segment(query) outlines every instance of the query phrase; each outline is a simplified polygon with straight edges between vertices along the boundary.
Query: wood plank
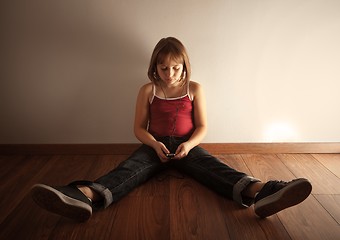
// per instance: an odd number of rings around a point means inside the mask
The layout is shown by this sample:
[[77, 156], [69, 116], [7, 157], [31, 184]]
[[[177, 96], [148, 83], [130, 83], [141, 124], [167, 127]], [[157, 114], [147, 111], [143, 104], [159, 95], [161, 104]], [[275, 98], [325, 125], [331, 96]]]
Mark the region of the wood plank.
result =
[[340, 226], [340, 195], [336, 195], [324, 194], [320, 195], [318, 193], [315, 197], [329, 213], [338, 223]]
[[326, 168], [310, 154], [279, 154], [278, 156], [284, 163], [293, 174], [297, 177], [304, 177], [310, 180], [313, 186], [313, 194], [340, 194], [340, 179], [331, 172]]
[[38, 240], [48, 239], [50, 234], [60, 218], [59, 216], [49, 213], [41, 209], [34, 203], [29, 195], [26, 195], [18, 205], [12, 210], [10, 215], [6, 217], [4, 221], [0, 224], [0, 233], [1, 239], [40, 239]]
[[280, 219], [286, 228], [293, 239], [325, 239], [334, 240], [339, 239], [340, 233], [340, 227], [338, 224], [320, 204], [312, 194], [311, 196], [302, 203], [297, 206], [287, 209], [277, 214]]
[[155, 196], [151, 197], [145, 196], [138, 197], [132, 196], [127, 196], [117, 203], [104, 210], [97, 212], [86, 223], [74, 223], [73, 221], [66, 219], [62, 219], [50, 235], [49, 239], [132, 239], [154, 239], [156, 240], [169, 239], [169, 198]]
[[311, 155], [315, 158], [325, 166], [325, 167], [339, 178], [340, 178], [340, 154], [313, 154]]
[[247, 166], [243, 160], [242, 156], [239, 154], [223, 154], [219, 155], [214, 155], [224, 163], [230, 167], [238, 171], [246, 173], [247, 175], [251, 176], [252, 174]]
[[255, 216], [253, 209], [253, 207], [247, 208], [241, 208], [237, 203], [230, 201], [225, 200], [225, 220], [228, 227], [229, 235], [232, 240], [238, 239], [243, 240], [245, 239], [250, 240], [261, 240], [265, 239], [270, 240], [287, 240], [291, 238], [283, 225], [279, 219], [276, 215], [270, 218], [266, 219], [261, 219]]
[[[305, 201], [298, 205], [284, 210], [278, 213], [277, 215], [293, 239], [335, 239], [340, 233], [340, 229], [337, 224], [337, 223], [311, 194]], [[286, 180], [294, 177], [290, 169], [288, 169], [284, 163], [275, 155], [242, 155], [245, 162], [248, 167], [254, 174], [257, 177], [264, 180], [268, 180], [273, 178]], [[269, 219], [273, 217], [272, 215]]]
[[[114, 208], [109, 208], [106, 210], [94, 211], [92, 216], [87, 222], [83, 223], [78, 223], [66, 218], [61, 218], [55, 226], [53, 230], [50, 234], [50, 239], [77, 239], [81, 238], [86, 239], [109, 239], [109, 235], [110, 231], [108, 231], [109, 227], [112, 222], [115, 215]], [[88, 180], [92, 181], [103, 175], [107, 173], [117, 166], [120, 162], [124, 160], [126, 156], [124, 155], [102, 155], [100, 156], [94, 156], [87, 171], [84, 172], [84, 177], [80, 179]], [[81, 180], [75, 176], [74, 176], [72, 180]], [[68, 183], [67, 181], [62, 184]]]
[[161, 196], [153, 196], [149, 197], [145, 195], [140, 197], [128, 197], [117, 203], [116, 209], [118, 210], [112, 225], [112, 230], [108, 239], [148, 239], [163, 240], [170, 239], [169, 210], [169, 197]]
[[201, 240], [210, 239], [230, 239], [227, 228], [225, 224], [223, 207], [221, 208], [223, 201], [221, 197], [192, 179], [188, 177], [184, 179], [172, 179], [170, 186], [170, 239], [188, 240], [193, 239], [203, 239]]
[[[77, 239], [81, 238], [88, 239], [108, 239], [109, 230], [108, 225], [113, 222], [112, 218], [115, 215], [110, 211], [94, 211], [92, 216], [87, 222], [83, 223], [78, 223], [72, 220], [65, 218], [61, 218], [50, 233], [50, 239]], [[84, 171], [83, 177], [73, 176], [72, 180], [65, 181], [60, 184], [66, 184], [71, 181], [78, 180], [88, 180], [93, 181], [103, 175], [107, 173], [117, 166], [119, 163], [125, 159], [125, 155], [103, 155], [99, 156], [93, 156], [88, 169]]]
[[122, 154], [120, 155], [100, 155], [96, 156], [96, 160], [92, 161], [92, 165], [91, 166], [86, 174], [85, 180], [88, 180], [93, 181], [104, 175], [108, 173], [115, 168], [123, 161], [127, 158], [127, 155]]
[[[135, 189], [125, 197], [118, 202], [110, 206], [106, 210], [95, 211], [89, 221], [85, 223], [72, 225], [68, 219], [62, 219], [56, 226], [51, 234], [53, 239], [64, 239], [65, 237], [72, 236], [72, 239], [79, 239], [83, 238], [90, 239], [156, 239], [166, 231], [166, 223], [163, 218], [169, 221], [168, 216], [166, 219], [166, 214], [168, 214], [168, 205], [163, 205], [169, 200], [169, 182], [165, 181], [159, 181], [155, 177], [141, 186]], [[127, 158], [127, 155], [105, 155], [94, 161], [91, 168], [87, 174], [87, 179], [93, 180], [107, 173], [116, 167], [119, 163]], [[144, 217], [147, 219], [140, 220]]]
[[[228, 227], [231, 239], [267, 239], [280, 240], [291, 239], [288, 233], [281, 222], [276, 215], [268, 219], [261, 219], [256, 216], [254, 212], [253, 206], [246, 208], [239, 206], [239, 204], [227, 199], [226, 198], [225, 203], [226, 223]], [[251, 176], [253, 175], [243, 160], [242, 155], [221, 155], [223, 156], [218, 156], [220, 160], [229, 166], [237, 170], [245, 173]], [[244, 231], [245, 228], [248, 231]]]
[[[59, 155], [64, 154], [69, 155], [73, 154], [108, 155], [119, 155], [124, 154], [129, 155], [141, 145], [140, 143], [115, 143], [113, 144], [0, 144], [0, 155], [25, 155], [29, 154], [34, 155], [42, 154]], [[312, 142], [308, 143], [205, 143], [199, 144], [204, 148], [213, 154], [224, 154], [253, 153], [340, 153], [340, 142], [318, 143]]]
[[[5, 219], [1, 225], [4, 229], [5, 235], [9, 237], [6, 239], [42, 239], [51, 232], [59, 220], [64, 219], [57, 215], [49, 213], [37, 206], [32, 200], [30, 195], [28, 194], [31, 186], [35, 183], [41, 182], [51, 185], [63, 185], [75, 179], [80, 178], [89, 170], [96, 156], [57, 156], [47, 157], [50, 159], [44, 159], [43, 156], [34, 156], [31, 160], [26, 162], [31, 166], [27, 166], [19, 172], [25, 171], [25, 174], [17, 175], [8, 184], [15, 186], [19, 186], [17, 190], [18, 194], [10, 194], [11, 197], [15, 196], [19, 199], [19, 203]], [[45, 164], [41, 167], [37, 166], [36, 162]], [[45, 226], [45, 224], [52, 224], [45, 227], [45, 229], [41, 230], [41, 226]], [[20, 228], [20, 232], [16, 230]]]
[[[2, 192], [0, 200], [0, 222], [2, 222], [25, 196], [28, 193], [32, 183], [32, 179], [39, 173], [40, 169], [44, 168], [47, 164], [50, 157], [48, 156], [31, 156], [26, 158], [14, 167], [12, 166], [8, 172], [4, 174], [3, 179], [7, 179], [4, 181], [0, 181], [0, 188]], [[16, 156], [14, 159], [16, 160]]]
[[271, 153], [340, 153], [340, 143], [330, 143], [319, 143], [313, 142], [301, 143], [294, 143], [287, 142], [283, 143], [202, 143], [201, 146], [209, 151], [214, 154], [249, 154], [256, 153], [260, 154]]
[[[233, 201], [220, 196], [192, 179], [174, 170], [165, 171], [136, 189], [118, 202], [113, 204], [109, 208], [95, 212], [87, 223], [78, 223], [40, 209], [32, 200], [28, 193], [31, 185], [40, 182], [55, 185], [63, 185], [73, 180], [82, 179], [93, 180], [106, 173], [115, 167], [129, 155], [126, 154], [116, 155], [70, 155], [0, 156], [0, 163], [4, 164], [0, 172], [8, 180], [1, 183], [2, 206], [12, 205], [7, 214], [4, 206], [5, 215], [0, 226], [0, 239], [161, 239], [300, 239], [337, 239], [340, 234], [340, 194], [314, 194], [302, 203], [265, 219], [261, 219], [255, 216], [253, 208], [243, 208]], [[337, 181], [327, 179], [331, 175], [336, 178], [335, 170], [338, 165], [337, 155], [311, 154], [279, 154], [222, 154], [217, 157], [223, 162], [236, 169], [264, 180], [275, 179], [289, 180], [298, 176], [311, 177], [313, 185], [321, 184], [315, 188], [318, 192], [322, 192], [321, 186], [325, 184], [326, 192], [334, 192], [339, 185]], [[318, 171], [313, 172], [316, 167]]]
[[242, 157], [245, 163], [255, 178], [258, 178], [264, 182], [271, 180], [276, 180], [276, 179], [288, 181], [296, 177], [286, 168], [286, 167], [278, 157], [274, 154], [242, 154]]
[[24, 160], [26, 156], [22, 155], [12, 155], [4, 156], [0, 155], [0, 162], [1, 166], [0, 171], [0, 175], [1, 179], [6, 179], [12, 175], [14, 170], [15, 171], [16, 171], [18, 167]]

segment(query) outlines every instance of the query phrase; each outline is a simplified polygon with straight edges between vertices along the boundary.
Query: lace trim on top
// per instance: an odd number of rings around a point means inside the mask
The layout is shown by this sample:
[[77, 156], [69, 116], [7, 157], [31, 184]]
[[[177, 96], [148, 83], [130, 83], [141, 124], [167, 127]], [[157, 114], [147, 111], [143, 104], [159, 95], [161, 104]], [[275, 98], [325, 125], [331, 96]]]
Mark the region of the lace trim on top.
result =
[[185, 95], [179, 97], [169, 98], [161, 97], [157, 95], [156, 94], [156, 88], [154, 83], [152, 86], [153, 90], [153, 94], [149, 101], [149, 102], [151, 105], [154, 99], [154, 97], [156, 97], [163, 100], [177, 100], [185, 97], [188, 96], [188, 97], [192, 102], [193, 100], [191, 96], [189, 91], [190, 83], [191, 82], [188, 82], [187, 87], [187, 91]]

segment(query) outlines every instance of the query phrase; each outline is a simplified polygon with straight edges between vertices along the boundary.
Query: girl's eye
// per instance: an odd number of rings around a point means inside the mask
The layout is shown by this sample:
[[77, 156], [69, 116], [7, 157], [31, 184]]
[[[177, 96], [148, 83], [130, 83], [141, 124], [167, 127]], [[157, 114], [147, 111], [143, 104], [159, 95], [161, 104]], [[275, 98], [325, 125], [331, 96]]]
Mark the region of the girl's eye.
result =
[[[171, 68], [176, 71], [180, 70], [181, 67], [179, 66], [175, 66]], [[160, 67], [161, 70], [164, 71], [168, 70], [168, 67]]]

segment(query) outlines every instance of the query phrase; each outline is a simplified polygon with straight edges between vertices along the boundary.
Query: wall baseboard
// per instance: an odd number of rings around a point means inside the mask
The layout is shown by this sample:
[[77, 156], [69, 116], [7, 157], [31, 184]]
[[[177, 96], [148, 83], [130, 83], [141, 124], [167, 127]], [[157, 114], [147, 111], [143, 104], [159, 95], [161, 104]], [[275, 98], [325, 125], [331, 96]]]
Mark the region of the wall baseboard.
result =
[[[51, 154], [55, 155], [76, 154], [83, 155], [81, 154], [92, 155], [100, 154], [109, 155], [129, 155], [140, 146], [140, 144], [134, 143], [121, 143], [117, 144], [0, 144], [0, 155], [47, 155]], [[200, 145], [212, 154], [225, 154], [258, 153], [262, 154], [269, 153], [275, 154], [276, 153], [340, 153], [340, 142], [334, 142], [330, 143], [203, 143]]]

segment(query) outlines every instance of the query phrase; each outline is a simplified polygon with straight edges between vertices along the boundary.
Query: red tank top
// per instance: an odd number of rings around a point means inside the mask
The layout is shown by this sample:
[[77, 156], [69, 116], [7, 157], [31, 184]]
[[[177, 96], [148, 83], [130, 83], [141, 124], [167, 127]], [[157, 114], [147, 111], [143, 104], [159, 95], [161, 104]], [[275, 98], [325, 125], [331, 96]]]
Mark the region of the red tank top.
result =
[[150, 114], [149, 127], [148, 131], [154, 136], [157, 137], [171, 136], [182, 137], [190, 137], [194, 130], [193, 111], [193, 103], [189, 96], [189, 91], [187, 91], [187, 94], [181, 97], [177, 98], [170, 98], [166, 99], [159, 97], [155, 95], [155, 86], [153, 86], [154, 90], [154, 95], [150, 101], [149, 116]]

